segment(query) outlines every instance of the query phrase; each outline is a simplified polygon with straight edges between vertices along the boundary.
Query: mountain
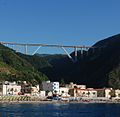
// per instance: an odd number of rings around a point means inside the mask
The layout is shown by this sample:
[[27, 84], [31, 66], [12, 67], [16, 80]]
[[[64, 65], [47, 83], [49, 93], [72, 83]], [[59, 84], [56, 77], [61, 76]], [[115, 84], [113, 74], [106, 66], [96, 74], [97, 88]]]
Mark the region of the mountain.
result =
[[17, 55], [17, 53], [13, 50], [9, 48], [4, 46], [5, 45], [0, 45], [0, 80], [1, 82], [6, 80], [11, 81], [25, 80], [29, 82], [30, 83], [34, 84], [42, 81], [43, 80], [47, 79], [47, 76], [42, 73], [32, 66], [29, 62]]
[[[21, 54], [18, 55], [31, 63], [38, 71], [41, 71], [48, 76], [49, 79], [53, 81], [61, 81], [61, 79], [64, 79], [65, 83], [70, 82], [72, 81], [79, 84], [85, 84], [89, 87], [96, 87], [94, 88], [107, 87], [120, 88], [120, 34], [107, 38], [100, 41], [93, 45], [94, 49], [92, 48], [87, 51], [84, 51], [83, 55], [81, 55], [81, 51], [79, 49], [78, 54], [78, 62], [74, 63], [65, 55], [41, 55], [37, 54], [33, 56], [28, 56]], [[71, 55], [72, 56], [74, 55], [74, 51]]]
[[[119, 70], [120, 64], [120, 34], [117, 35], [113, 36], [98, 42], [94, 45], [92, 46], [97, 48], [95, 49], [89, 49], [87, 58], [86, 55], [83, 60], [80, 60], [77, 64], [77, 68], [76, 66], [74, 70], [73, 68], [73, 74], [75, 74], [76, 80], [78, 80], [79, 83], [81, 81], [86, 84], [90, 87], [108, 87], [119, 88], [120, 86], [120, 75], [119, 77], [115, 77], [119, 75], [120, 73], [120, 68]], [[114, 76], [111, 77], [110, 75], [113, 71], [117, 71], [119, 73], [115, 73]], [[113, 80], [114, 78], [114, 82], [110, 82]], [[71, 76], [72, 74], [68, 74]], [[79, 76], [78, 74], [79, 72]]]
[[[76, 64], [76, 66], [69, 74], [70, 78], [74, 77], [75, 81], [85, 84], [89, 87], [107, 87], [120, 88], [120, 67], [120, 34], [113, 36], [106, 39], [100, 41], [93, 45], [93, 47], [97, 47], [94, 49], [89, 49], [88, 52], [84, 52], [84, 56], [83, 57], [79, 56], [79, 60]], [[115, 75], [110, 75], [113, 74]]]

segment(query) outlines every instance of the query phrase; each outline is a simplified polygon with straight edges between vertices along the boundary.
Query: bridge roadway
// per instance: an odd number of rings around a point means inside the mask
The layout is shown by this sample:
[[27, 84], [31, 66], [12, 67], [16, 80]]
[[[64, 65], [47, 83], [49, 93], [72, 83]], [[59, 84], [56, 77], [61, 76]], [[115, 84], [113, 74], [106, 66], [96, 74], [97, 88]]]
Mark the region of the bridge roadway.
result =
[[[91, 48], [93, 49], [97, 47], [89, 46], [84, 46], [86, 45], [78, 46], [64, 45], [57, 45], [43, 44], [37, 44], [23, 43], [8, 42], [0, 42], [0, 44], [4, 45], [9, 47], [9, 45], [18, 46], [24, 46], [25, 48], [25, 54], [28, 54], [28, 46], [31, 47], [29, 46], [33, 47], [37, 47], [37, 49], [31, 54], [33, 55], [38, 52], [38, 50], [42, 47], [55, 47], [63, 49], [63, 50], [72, 61], [75, 62], [77, 61], [77, 49], [80, 49], [81, 50], [81, 54], [83, 54], [83, 50], [87, 50]], [[68, 52], [66, 49], [67, 48], [73, 48], [74, 50], [74, 54], [75, 56], [73, 60], [73, 58]]]
[[6, 44], [10, 45], [14, 45], [25, 46], [42, 46], [55, 47], [59, 47], [72, 48], [96, 48], [96, 47], [81, 45], [83, 46], [77, 46], [67, 45], [69, 46], [65, 45], [57, 45], [43, 44], [32, 44], [28, 43], [24, 44], [26, 43], [22, 43], [8, 42], [0, 42], [0, 44], [6, 45]]

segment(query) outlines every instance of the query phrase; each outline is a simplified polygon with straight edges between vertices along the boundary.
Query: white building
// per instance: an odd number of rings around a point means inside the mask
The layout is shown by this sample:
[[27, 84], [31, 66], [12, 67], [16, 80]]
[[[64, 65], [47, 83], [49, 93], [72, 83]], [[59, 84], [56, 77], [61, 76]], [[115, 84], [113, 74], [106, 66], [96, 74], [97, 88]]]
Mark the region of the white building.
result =
[[58, 95], [59, 91], [59, 82], [55, 82], [45, 81], [43, 82], [42, 83], [42, 90], [45, 91], [52, 91], [53, 93], [57, 93]]
[[105, 96], [106, 98], [110, 98], [112, 96], [110, 94], [112, 90], [112, 88], [106, 88], [105, 91]]
[[5, 83], [0, 86], [1, 90], [1, 95], [18, 95], [21, 91], [21, 86], [16, 84], [16, 82], [11, 82], [5, 81]]
[[116, 98], [120, 98], [120, 89], [118, 89], [116, 90], [115, 91]]
[[60, 87], [59, 90], [59, 95], [61, 95], [61, 97], [69, 97], [71, 95], [68, 94], [69, 90], [69, 88], [65, 87]]
[[40, 95], [38, 96], [42, 97], [45, 97], [45, 91], [40, 91]]
[[34, 96], [39, 96], [40, 92], [39, 94], [39, 85], [35, 85], [37, 86], [32, 87], [34, 86], [31, 87], [31, 95]]

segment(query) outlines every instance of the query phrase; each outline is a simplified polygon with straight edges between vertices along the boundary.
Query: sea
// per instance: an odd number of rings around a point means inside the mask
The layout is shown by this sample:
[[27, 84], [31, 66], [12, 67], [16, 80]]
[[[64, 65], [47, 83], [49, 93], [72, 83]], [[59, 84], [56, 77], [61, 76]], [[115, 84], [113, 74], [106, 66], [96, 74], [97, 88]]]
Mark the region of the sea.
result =
[[120, 104], [95, 104], [87, 103], [81, 104], [83, 103], [55, 103], [53, 104], [0, 104], [0, 117], [120, 117]]

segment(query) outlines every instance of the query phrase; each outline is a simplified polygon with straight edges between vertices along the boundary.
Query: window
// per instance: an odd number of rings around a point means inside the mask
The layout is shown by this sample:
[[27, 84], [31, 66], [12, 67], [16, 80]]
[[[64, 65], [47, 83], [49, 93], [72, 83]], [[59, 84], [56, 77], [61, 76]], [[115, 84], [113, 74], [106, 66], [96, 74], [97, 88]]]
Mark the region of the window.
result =
[[84, 92], [81, 94], [85, 94], [85, 92]]
[[14, 92], [17, 92], [17, 89], [15, 89]]

